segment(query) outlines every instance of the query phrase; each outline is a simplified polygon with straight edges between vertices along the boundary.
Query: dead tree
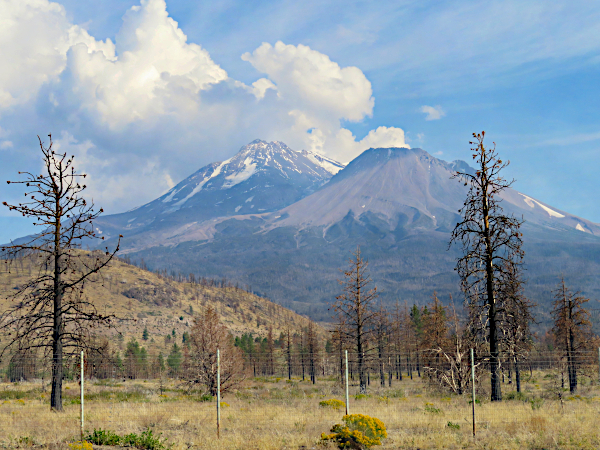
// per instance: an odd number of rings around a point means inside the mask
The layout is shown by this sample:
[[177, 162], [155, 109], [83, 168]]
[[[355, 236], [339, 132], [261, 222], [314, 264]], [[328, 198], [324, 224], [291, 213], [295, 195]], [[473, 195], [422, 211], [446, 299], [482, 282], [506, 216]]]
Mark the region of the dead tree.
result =
[[315, 384], [316, 382], [317, 362], [319, 358], [320, 353], [319, 348], [318, 338], [315, 329], [314, 323], [310, 320], [306, 330], [307, 351], [309, 374], [312, 383]]
[[442, 362], [438, 350], [447, 348], [448, 344], [448, 333], [449, 331], [447, 323], [448, 319], [446, 309], [441, 303], [434, 291], [432, 301], [425, 310], [422, 318], [423, 322], [423, 336], [421, 340], [421, 347], [427, 356], [426, 367], [439, 367]]
[[225, 393], [238, 385], [245, 377], [242, 351], [235, 346], [233, 337], [225, 326], [221, 324], [218, 315], [212, 307], [208, 307], [202, 316], [195, 318], [190, 334], [189, 359], [183, 375], [184, 383], [190, 390], [199, 385], [204, 387], [209, 395], [215, 397], [217, 393], [217, 348], [220, 352], [220, 369], [221, 393]]
[[377, 288], [368, 289], [372, 281], [368, 271], [368, 261], [362, 259], [359, 246], [349, 261], [349, 270], [342, 271], [344, 279], [338, 281], [343, 287], [343, 293], [336, 297], [337, 301], [333, 304], [333, 308], [338, 314], [341, 321], [340, 328], [342, 335], [348, 339], [356, 353], [359, 377], [360, 390], [361, 394], [366, 392], [367, 381], [365, 369], [365, 353], [367, 349], [367, 344], [373, 333], [373, 326], [378, 312], [374, 309], [377, 293]]
[[387, 355], [389, 347], [390, 331], [390, 323], [387, 312], [381, 303], [374, 322], [374, 339], [377, 352], [377, 362], [380, 381], [380, 386], [385, 387], [385, 364], [387, 359]]
[[341, 319], [335, 322], [334, 329], [331, 331], [332, 335], [332, 341], [337, 357], [339, 373], [339, 378], [340, 382], [344, 382], [345, 372], [345, 352], [348, 348], [347, 342], [347, 338], [346, 334], [341, 331], [343, 325]]
[[491, 381], [491, 401], [498, 401], [502, 399], [501, 389], [499, 343], [499, 307], [497, 295], [507, 267], [522, 264], [523, 254], [520, 227], [524, 221], [505, 215], [501, 206], [500, 194], [512, 184], [500, 176], [500, 172], [510, 164], [499, 159], [495, 147], [487, 148], [483, 144], [485, 132], [474, 134], [475, 141], [470, 143], [474, 146], [472, 155], [477, 164], [476, 173], [457, 172], [454, 176], [470, 186], [464, 205], [460, 210], [461, 220], [456, 225], [451, 236], [450, 244], [461, 244], [463, 254], [457, 261], [456, 267], [470, 312], [478, 315], [482, 320], [483, 334], [489, 346], [489, 357]]
[[14, 347], [22, 347], [25, 342], [29, 349], [43, 348], [52, 358], [52, 385], [50, 406], [55, 411], [63, 410], [62, 400], [63, 359], [76, 350], [89, 346], [93, 328], [102, 325], [110, 325], [114, 315], [101, 314], [93, 303], [86, 298], [84, 291], [85, 284], [95, 281], [93, 275], [98, 273], [108, 265], [118, 249], [118, 243], [113, 251], [87, 253], [80, 250], [81, 244], [97, 237], [93, 222], [102, 213], [102, 209], [95, 211], [93, 203], [88, 202], [80, 195], [87, 187], [80, 182], [87, 175], [76, 173], [73, 163], [74, 157], [56, 153], [52, 148], [52, 139], [47, 149], [38, 137], [43, 159], [44, 168], [41, 174], [19, 172], [26, 179], [9, 183], [22, 184], [26, 186], [25, 202], [14, 205], [3, 202], [10, 210], [34, 219], [34, 225], [39, 226], [42, 231], [21, 243], [1, 248], [9, 264], [24, 255], [37, 259], [38, 272], [13, 295], [13, 303], [0, 316], [0, 326], [8, 335], [8, 342], [0, 351], [0, 356]]
[[[456, 394], [461, 395], [466, 392], [471, 383], [470, 349], [476, 346], [468, 328], [462, 326], [455, 310], [453, 310], [452, 314], [447, 320], [447, 324], [450, 334], [445, 345], [430, 349], [429, 352], [439, 358], [439, 364], [428, 366], [426, 369], [429, 381], [435, 384], [442, 389], [451, 391]], [[477, 374], [478, 379], [480, 363], [476, 364]]]
[[402, 354], [401, 352], [402, 346], [402, 334], [403, 330], [402, 329], [403, 317], [399, 307], [399, 303], [400, 302], [396, 301], [395, 307], [393, 315], [393, 322], [391, 331], [393, 338], [393, 343], [395, 355], [394, 356], [394, 362], [396, 373], [396, 379], [402, 382], [402, 362], [401, 358]]
[[286, 355], [288, 374], [288, 379], [291, 380], [292, 378], [292, 341], [290, 333], [290, 329], [288, 325], [286, 333]]
[[573, 393], [577, 390], [577, 370], [580, 363], [581, 352], [587, 350], [587, 344], [590, 342], [593, 335], [591, 330], [590, 313], [582, 306], [590, 300], [577, 293], [572, 293], [567, 287], [563, 277], [558, 287], [554, 292], [553, 314], [554, 322], [553, 332], [556, 346], [560, 350], [567, 361], [567, 371], [568, 375], [570, 392]]
[[[530, 325], [535, 322], [531, 311], [535, 305], [524, 295], [523, 289], [524, 283], [522, 279], [519, 266], [509, 265], [504, 272], [504, 279], [500, 286], [498, 294], [502, 307], [498, 311], [500, 318], [501, 330], [500, 344], [514, 370], [517, 393], [521, 391], [521, 375], [520, 364], [527, 356], [533, 345], [533, 337]], [[512, 375], [509, 368], [509, 382], [512, 382]]]

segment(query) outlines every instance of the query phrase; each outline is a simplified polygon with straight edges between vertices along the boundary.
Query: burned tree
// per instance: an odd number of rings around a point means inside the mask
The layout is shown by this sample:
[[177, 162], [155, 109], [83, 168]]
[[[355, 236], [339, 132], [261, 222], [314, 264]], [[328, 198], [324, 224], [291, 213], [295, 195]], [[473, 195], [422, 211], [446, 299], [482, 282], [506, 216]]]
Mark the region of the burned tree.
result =
[[459, 395], [464, 394], [471, 383], [471, 367], [469, 355], [470, 349], [477, 346], [468, 328], [462, 326], [455, 310], [453, 309], [452, 314], [446, 320], [444, 324], [440, 324], [440, 328], [445, 327], [449, 330], [449, 335], [444, 345], [431, 348], [430, 352], [437, 358], [439, 358], [439, 364], [428, 366], [426, 369], [429, 381], [435, 384], [442, 389], [447, 390]]
[[239, 384], [245, 377], [242, 350], [235, 346], [233, 337], [224, 325], [220, 323], [219, 317], [213, 308], [208, 307], [201, 317], [196, 317], [190, 335], [189, 359], [182, 377], [190, 390], [199, 385], [204, 387], [208, 393], [213, 397], [217, 395], [217, 349], [220, 349], [220, 370], [221, 392], [225, 393]]
[[39, 226], [42, 231], [21, 243], [2, 248], [2, 253], [9, 265], [22, 255], [37, 261], [38, 272], [13, 295], [13, 303], [0, 316], [0, 326], [8, 336], [7, 344], [0, 350], [0, 356], [18, 347], [20, 351], [27, 349], [44, 349], [52, 358], [52, 373], [51, 408], [57, 411], [62, 410], [62, 386], [64, 358], [77, 350], [90, 346], [93, 328], [102, 325], [109, 325], [114, 316], [101, 314], [92, 302], [87, 299], [84, 292], [85, 284], [95, 281], [93, 275], [98, 273], [108, 265], [118, 249], [118, 242], [114, 251], [88, 253], [80, 250], [81, 243], [96, 238], [93, 222], [102, 213], [102, 209], [95, 211], [93, 203], [87, 202], [81, 195], [86, 188], [81, 182], [87, 175], [76, 173], [73, 163], [74, 157], [57, 153], [52, 148], [51, 136], [47, 149], [38, 137], [43, 159], [43, 173], [19, 172], [25, 180], [7, 183], [22, 184], [26, 187], [25, 202], [14, 205], [3, 202], [9, 209], [34, 220], [34, 225]]
[[439, 354], [440, 350], [447, 348], [448, 340], [448, 330], [446, 309], [439, 300], [435, 291], [433, 294], [433, 300], [428, 307], [424, 308], [423, 321], [423, 330], [421, 342], [425, 360], [424, 364], [426, 373], [433, 367], [438, 368], [442, 362]]
[[307, 353], [309, 369], [309, 375], [312, 383], [315, 385], [316, 381], [317, 364], [320, 355], [318, 338], [316, 332], [314, 323], [310, 320], [306, 329]]
[[504, 272], [504, 278], [498, 293], [499, 302], [502, 306], [498, 311], [500, 319], [500, 343], [502, 350], [506, 353], [509, 363], [509, 382], [512, 382], [511, 367], [514, 371], [517, 392], [521, 392], [521, 373], [520, 364], [526, 356], [533, 345], [533, 338], [531, 328], [534, 319], [531, 311], [535, 305], [525, 296], [523, 290], [524, 284], [519, 266], [509, 264]]
[[495, 146], [487, 149], [484, 145], [484, 131], [480, 134], [473, 134], [475, 141], [469, 143], [476, 146], [472, 149], [477, 166], [475, 173], [457, 172], [454, 176], [470, 186], [464, 205], [459, 211], [461, 215], [461, 221], [456, 224], [451, 236], [450, 244], [461, 244], [463, 255], [458, 259], [456, 268], [461, 280], [461, 285], [470, 314], [475, 314], [477, 318], [472, 317], [472, 324], [478, 323], [480, 328], [477, 332], [485, 339], [489, 346], [489, 357], [491, 380], [491, 401], [498, 401], [502, 399], [501, 388], [499, 344], [500, 308], [498, 294], [507, 267], [522, 265], [523, 254], [520, 227], [524, 221], [505, 215], [501, 206], [500, 194], [512, 184], [500, 176], [500, 172], [510, 164], [498, 158]]
[[366, 392], [367, 381], [365, 369], [365, 354], [368, 342], [373, 333], [374, 323], [378, 314], [374, 307], [377, 296], [377, 288], [368, 289], [372, 281], [368, 271], [368, 261], [362, 259], [359, 246], [349, 261], [349, 270], [342, 271], [345, 279], [338, 281], [343, 287], [343, 294], [336, 297], [337, 301], [333, 305], [333, 309], [337, 312], [340, 321], [339, 328], [341, 334], [352, 346], [356, 353], [358, 366], [360, 389], [361, 394]]
[[576, 293], [572, 293], [566, 286], [564, 279], [562, 279], [558, 287], [554, 292], [554, 307], [552, 312], [554, 319], [554, 326], [552, 330], [557, 348], [562, 352], [563, 356], [567, 361], [567, 371], [568, 375], [570, 392], [574, 393], [577, 389], [578, 382], [577, 377], [581, 356], [581, 352], [585, 350], [593, 335], [592, 332], [589, 312], [582, 306], [590, 300]]
[[391, 362], [391, 357], [388, 356], [389, 350], [391, 331], [391, 326], [387, 311], [380, 302], [380, 306], [374, 321], [374, 341], [377, 352], [377, 361], [380, 383], [383, 388], [385, 385], [385, 370], [386, 358], [387, 358], [390, 386], [391, 384], [391, 370], [390, 366]]

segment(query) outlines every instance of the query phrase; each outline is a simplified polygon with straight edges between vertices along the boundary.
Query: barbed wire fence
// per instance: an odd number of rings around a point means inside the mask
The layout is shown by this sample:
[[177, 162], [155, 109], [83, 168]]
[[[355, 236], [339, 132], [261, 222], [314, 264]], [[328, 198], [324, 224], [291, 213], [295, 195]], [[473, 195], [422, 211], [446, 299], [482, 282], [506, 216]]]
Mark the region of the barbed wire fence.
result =
[[[489, 402], [490, 382], [489, 354], [469, 348], [464, 354], [448, 355], [433, 351], [389, 352], [385, 353], [367, 352], [361, 358], [354, 352], [346, 350], [309, 356], [306, 352], [288, 352], [279, 349], [271, 355], [246, 354], [243, 358], [245, 383], [269, 383], [291, 389], [301, 386], [326, 386], [319, 399], [336, 398], [343, 402], [346, 414], [358, 412], [368, 414], [373, 405], [362, 400], [370, 397], [377, 399], [375, 414], [385, 414], [386, 408], [395, 410], [395, 416], [414, 424], [423, 423], [447, 426], [470, 425], [475, 436], [477, 429], [494, 427], [499, 424], [524, 420], [541, 409], [552, 406], [565, 412], [565, 403], [600, 398], [600, 348], [595, 351], [575, 351], [569, 356], [557, 351], [535, 351], [518, 354], [502, 354], [500, 368], [503, 402]], [[118, 360], [100, 355], [87, 355], [83, 352], [64, 358], [64, 381], [81, 385], [81, 392], [68, 391], [68, 405], [78, 404], [81, 410], [80, 437], [84, 438], [84, 405], [104, 400], [111, 404], [111, 414], [117, 405], [142, 396], [149, 401], [166, 401], [167, 384], [182, 386], [190, 366], [198, 362], [182, 360], [180, 365], [161, 365], [149, 359], [141, 361], [126, 357]], [[0, 398], [11, 398], [7, 392], [36, 389], [43, 393], [49, 390], [52, 365], [51, 359], [16, 354], [0, 362], [0, 378], [4, 384]], [[187, 395], [209, 401], [215, 399], [199, 384], [195, 390], [181, 387], [178, 398], [185, 400]], [[221, 420], [221, 397], [219, 388], [214, 413], [215, 434], [222, 435]], [[361, 359], [367, 383], [367, 393], [360, 392]], [[139, 384], [133, 384], [133, 391], [127, 391], [127, 382], [149, 381], [141, 394]], [[446, 406], [446, 414], [440, 412], [452, 399], [460, 399], [458, 408]], [[309, 395], [303, 395], [305, 401], [315, 403]], [[585, 408], [590, 402], [581, 402], [578, 408]], [[470, 418], [465, 418], [465, 411], [473, 413]], [[574, 390], [572, 377], [578, 378]]]

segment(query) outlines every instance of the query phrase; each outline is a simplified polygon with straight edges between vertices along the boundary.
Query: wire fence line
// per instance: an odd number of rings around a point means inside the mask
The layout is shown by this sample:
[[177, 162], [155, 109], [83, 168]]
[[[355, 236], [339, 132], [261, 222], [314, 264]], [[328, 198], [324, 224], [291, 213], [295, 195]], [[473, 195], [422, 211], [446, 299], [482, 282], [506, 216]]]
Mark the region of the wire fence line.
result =
[[[374, 414], [415, 426], [462, 427], [470, 429], [491, 428], [508, 424], [534, 420], [537, 412], [552, 405], [562, 409], [568, 403], [576, 414], [598, 407], [593, 401], [600, 399], [600, 350], [574, 352], [569, 358], [557, 351], [535, 352], [519, 355], [501, 354], [500, 372], [504, 407], [500, 408], [498, 402], [490, 403], [489, 354], [470, 350], [464, 359], [450, 360], [430, 351], [391, 353], [360, 358], [355, 352], [323, 353], [312, 361], [307, 353], [278, 351], [271, 355], [246, 355], [239, 361], [244, 369], [242, 374], [253, 387], [236, 391], [234, 396], [243, 403], [250, 397], [268, 402], [293, 400], [296, 404], [296, 423], [309, 420], [319, 406], [333, 404], [337, 398], [346, 413]], [[131, 401], [143, 401], [155, 404], [178, 401], [202, 401], [204, 406], [190, 409], [176, 408], [190, 420], [214, 423], [214, 433], [220, 436], [228, 429], [221, 426], [221, 407], [220, 388], [213, 396], [202, 384], [191, 389], [185, 382], [197, 361], [183, 358], [178, 365], [165, 363], [162, 367], [155, 360], [139, 361], [126, 357], [119, 361], [75, 354], [63, 359], [65, 384], [78, 383], [80, 388], [65, 391], [66, 405], [77, 404], [81, 410], [80, 421], [81, 438], [84, 438], [84, 407], [92, 408], [101, 401], [110, 405], [107, 421], [124, 414], [127, 408], [133, 408]], [[14, 398], [19, 389], [47, 392], [50, 388], [52, 359], [17, 354], [0, 362], [0, 377], [5, 384], [0, 393], [0, 398]], [[239, 414], [257, 421], [265, 421], [265, 410], [239, 407]], [[367, 393], [360, 390], [360, 359], [367, 381]], [[577, 392], [571, 392], [569, 378], [573, 376], [573, 366], [579, 382]], [[282, 416], [266, 414], [274, 425], [287, 419]], [[228, 412], [226, 422], [235, 414]], [[221, 361], [214, 355], [216, 365]], [[315, 399], [312, 392], [320, 394]]]
[[[362, 370], [367, 378], [369, 386], [373, 382], [390, 386], [405, 378], [431, 378], [436, 373], [466, 367], [470, 370], [470, 357], [468, 352], [452, 359], [433, 351], [392, 352], [381, 355], [363, 354]], [[341, 383], [344, 379], [345, 363], [344, 353], [325, 353], [318, 355], [310, 355], [305, 352], [276, 351], [271, 355], [246, 355], [240, 360], [245, 377], [272, 376], [282, 378], [300, 377], [314, 381], [322, 377], [329, 379], [337, 378]], [[84, 377], [90, 379], [145, 379], [154, 380], [162, 378], [180, 379], [185, 377], [185, 373], [198, 362], [182, 351], [181, 357], [171, 360], [165, 358], [128, 356], [114, 358], [86, 353], [84, 363]], [[506, 382], [510, 384], [516, 372], [523, 373], [537, 371], [566, 370], [569, 363], [569, 356], [555, 351], [522, 353], [517, 355], [501, 352], [499, 370]], [[52, 358], [15, 354], [0, 361], [0, 379], [6, 382], [28, 381], [49, 379], [52, 372]], [[580, 369], [583, 377], [600, 379], [599, 351], [571, 351], [572, 365]], [[80, 352], [63, 357], [64, 380], [73, 380], [80, 376]], [[348, 369], [350, 380], [357, 378], [360, 370], [360, 359], [358, 353], [348, 350]], [[474, 360], [478, 374], [489, 371], [490, 354], [475, 351]]]

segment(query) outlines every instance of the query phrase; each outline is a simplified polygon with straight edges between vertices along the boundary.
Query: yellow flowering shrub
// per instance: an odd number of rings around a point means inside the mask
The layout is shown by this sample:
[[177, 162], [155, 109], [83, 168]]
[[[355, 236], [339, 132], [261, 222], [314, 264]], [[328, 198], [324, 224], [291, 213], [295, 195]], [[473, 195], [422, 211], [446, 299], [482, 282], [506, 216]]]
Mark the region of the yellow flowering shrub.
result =
[[69, 448], [73, 450], [93, 450], [93, 447], [91, 443], [84, 441], [83, 442], [79, 441], [74, 443], [69, 444]]
[[359, 450], [368, 449], [376, 445], [381, 445], [381, 439], [387, 438], [387, 434], [385, 426], [379, 419], [365, 415], [359, 414], [351, 414], [343, 417], [344, 424], [337, 424], [332, 427], [330, 435], [323, 433], [321, 437], [323, 441], [336, 441], [340, 449], [350, 449]]
[[340, 409], [345, 407], [345, 403], [343, 401], [336, 399], [327, 399], [329, 400], [324, 400], [319, 402], [319, 406], [325, 408], [327, 408]]

